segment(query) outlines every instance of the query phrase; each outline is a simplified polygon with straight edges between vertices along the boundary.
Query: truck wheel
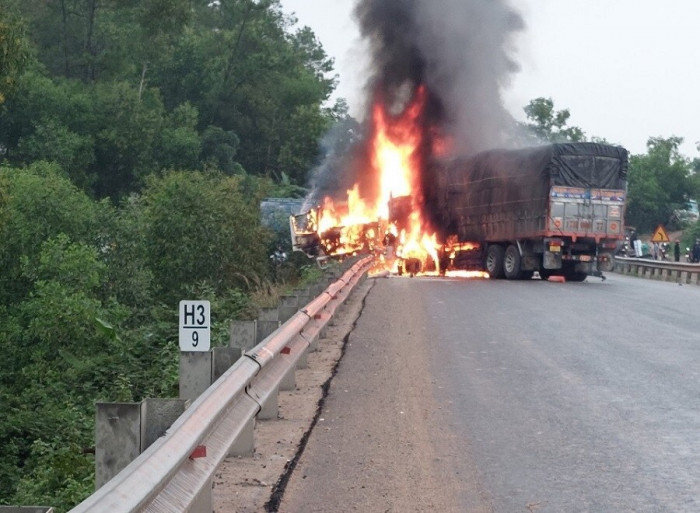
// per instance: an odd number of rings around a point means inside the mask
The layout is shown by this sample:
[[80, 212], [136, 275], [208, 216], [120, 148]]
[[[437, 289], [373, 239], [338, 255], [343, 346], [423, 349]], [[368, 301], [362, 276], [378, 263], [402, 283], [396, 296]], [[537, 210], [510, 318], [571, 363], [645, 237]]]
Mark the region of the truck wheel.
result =
[[491, 245], [488, 249], [485, 263], [485, 267], [491, 278], [495, 279], [502, 278], [504, 270], [503, 268], [504, 254], [504, 250], [502, 246], [498, 245]]
[[587, 279], [587, 274], [583, 272], [579, 272], [573, 271], [565, 274], [565, 279], [570, 282], [582, 282]]
[[520, 279], [521, 275], [521, 259], [518, 248], [514, 245], [509, 245], [505, 252], [504, 260], [503, 264], [504, 272], [506, 278], [512, 280]]

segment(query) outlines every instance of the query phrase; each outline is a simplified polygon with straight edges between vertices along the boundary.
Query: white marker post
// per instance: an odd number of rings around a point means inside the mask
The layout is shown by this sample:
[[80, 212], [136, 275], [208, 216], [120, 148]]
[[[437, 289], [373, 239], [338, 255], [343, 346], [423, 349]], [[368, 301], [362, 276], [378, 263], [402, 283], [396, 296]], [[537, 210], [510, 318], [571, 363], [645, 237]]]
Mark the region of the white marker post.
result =
[[210, 350], [210, 301], [196, 301], [182, 300], [179, 304], [179, 344], [181, 352], [205, 352]]

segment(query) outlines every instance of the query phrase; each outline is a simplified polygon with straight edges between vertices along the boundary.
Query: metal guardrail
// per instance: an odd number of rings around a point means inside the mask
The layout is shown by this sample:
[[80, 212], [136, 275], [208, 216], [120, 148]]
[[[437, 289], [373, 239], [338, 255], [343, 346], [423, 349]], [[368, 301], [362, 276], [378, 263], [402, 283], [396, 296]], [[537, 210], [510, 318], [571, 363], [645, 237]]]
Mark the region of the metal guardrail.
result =
[[618, 257], [616, 256], [614, 260], [614, 270], [618, 273], [652, 279], [682, 283], [700, 285], [700, 264], [695, 264], [640, 258]]
[[285, 374], [294, 368], [298, 359], [329, 321], [336, 309], [346, 298], [369, 267], [373, 257], [366, 257], [355, 264], [321, 294], [310, 302], [277, 330], [241, 358], [194, 402], [176, 421], [166, 433], [112, 479], [79, 505], [72, 509], [70, 513], [97, 512], [123, 513], [146, 512], [172, 513], [188, 511], [203, 493], [211, 493], [211, 479], [237, 439], [262, 408], [264, 403], [275, 391]]

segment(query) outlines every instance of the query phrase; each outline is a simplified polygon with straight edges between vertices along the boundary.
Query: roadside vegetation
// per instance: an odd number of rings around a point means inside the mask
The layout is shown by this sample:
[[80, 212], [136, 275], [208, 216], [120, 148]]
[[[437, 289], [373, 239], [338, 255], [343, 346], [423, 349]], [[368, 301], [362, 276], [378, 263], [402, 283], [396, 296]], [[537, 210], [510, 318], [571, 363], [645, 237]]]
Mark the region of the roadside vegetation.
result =
[[256, 316], [259, 307], [272, 305], [282, 291], [318, 277], [318, 271], [307, 258], [291, 254], [285, 262], [273, 264], [269, 256], [281, 238], [261, 223], [260, 200], [265, 197], [303, 195], [307, 172], [319, 158], [317, 141], [332, 124], [346, 116], [344, 104], [326, 106], [335, 85], [331, 62], [309, 29], [295, 30], [276, 2], [96, 1], [24, 2], [9, 0], [0, 12], [0, 353], [0, 447], [0, 504], [45, 504], [64, 512], [94, 491], [94, 414], [96, 401], [139, 401], [147, 397], [177, 397], [178, 390], [177, 304], [181, 299], [204, 298], [212, 301], [212, 345], [227, 345], [229, 320]]
[[[308, 27], [299, 29], [281, 12], [278, 0], [126, 0], [32, 2], [6, 0], [0, 13], [0, 355], [0, 504], [44, 504], [65, 511], [94, 492], [94, 405], [96, 401], [139, 401], [147, 397], [177, 396], [177, 305], [180, 299], [206, 298], [212, 302], [212, 345], [227, 345], [229, 320], [254, 316], [259, 306], [271, 306], [282, 291], [318, 277], [318, 269], [295, 253], [280, 265], [269, 257], [288, 237], [262, 225], [259, 206], [262, 197], [303, 197], [308, 173], [320, 159], [318, 140], [336, 122], [351, 122], [344, 101], [327, 104], [335, 85], [332, 62]], [[690, 162], [678, 153], [679, 138], [650, 139], [648, 153], [631, 157], [628, 223], [647, 231], [666, 220], [686, 199], [698, 197], [697, 161]], [[551, 99], [539, 98], [527, 105], [528, 129], [541, 140], [583, 140], [582, 130], [568, 126], [569, 112], [555, 110]]]

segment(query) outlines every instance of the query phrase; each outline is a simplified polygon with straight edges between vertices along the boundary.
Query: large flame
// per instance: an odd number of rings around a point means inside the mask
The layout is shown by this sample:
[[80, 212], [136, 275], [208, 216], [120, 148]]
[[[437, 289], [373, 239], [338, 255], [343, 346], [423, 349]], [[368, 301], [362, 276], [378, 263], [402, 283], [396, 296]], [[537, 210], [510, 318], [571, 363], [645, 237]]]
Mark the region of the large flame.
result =
[[[395, 118], [390, 118], [384, 109], [384, 105], [380, 102], [375, 103], [373, 110], [373, 119], [374, 137], [372, 143], [372, 164], [380, 184], [379, 211], [380, 216], [388, 218], [389, 203], [392, 198], [408, 196], [414, 196], [418, 192], [419, 174], [419, 165], [418, 152], [423, 140], [423, 135], [419, 121], [420, 117], [425, 106], [425, 88], [419, 88], [415, 100], [409, 105], [401, 115]], [[414, 200], [413, 207], [417, 207]]]
[[[370, 143], [372, 179], [376, 182], [366, 189], [377, 191], [374, 198], [361, 198], [359, 184], [347, 191], [347, 204], [337, 205], [329, 198], [325, 199], [318, 215], [319, 232], [326, 252], [333, 255], [351, 254], [363, 250], [374, 250], [378, 244], [382, 249], [377, 270], [403, 270], [411, 275], [430, 271], [438, 274], [440, 262], [439, 249], [446, 247], [437, 238], [426, 222], [421, 210], [422, 192], [420, 188], [420, 173], [423, 163], [420, 152], [424, 145], [426, 136], [421, 119], [426, 103], [426, 90], [422, 87], [417, 89], [413, 99], [399, 115], [394, 116], [388, 113], [383, 102], [376, 101], [372, 110], [372, 135]], [[435, 138], [431, 137], [431, 145], [435, 145]]]

